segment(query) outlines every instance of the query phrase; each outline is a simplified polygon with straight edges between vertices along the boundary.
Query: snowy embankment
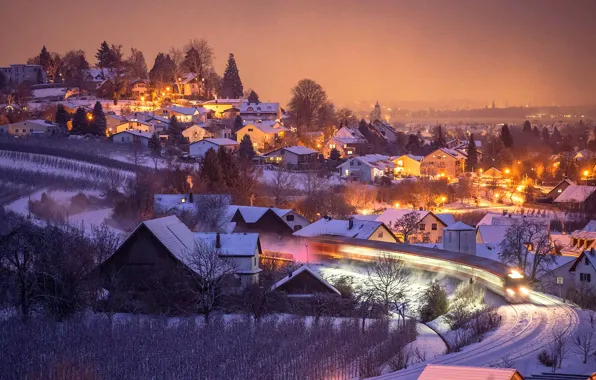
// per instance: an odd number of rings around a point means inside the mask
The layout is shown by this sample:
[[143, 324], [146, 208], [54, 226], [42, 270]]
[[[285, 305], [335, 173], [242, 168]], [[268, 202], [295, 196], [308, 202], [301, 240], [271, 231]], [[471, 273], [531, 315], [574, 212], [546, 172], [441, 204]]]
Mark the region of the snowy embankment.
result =
[[[283, 180], [288, 182], [294, 190], [307, 190], [308, 183], [307, 174], [300, 172], [288, 172], [292, 178], [289, 180]], [[327, 188], [338, 185], [342, 184], [342, 180], [340, 179], [338, 175], [334, 174], [326, 178], [316, 178], [318, 188]], [[276, 170], [263, 170], [260, 179], [261, 183], [272, 185], [277, 181], [278, 171]]]

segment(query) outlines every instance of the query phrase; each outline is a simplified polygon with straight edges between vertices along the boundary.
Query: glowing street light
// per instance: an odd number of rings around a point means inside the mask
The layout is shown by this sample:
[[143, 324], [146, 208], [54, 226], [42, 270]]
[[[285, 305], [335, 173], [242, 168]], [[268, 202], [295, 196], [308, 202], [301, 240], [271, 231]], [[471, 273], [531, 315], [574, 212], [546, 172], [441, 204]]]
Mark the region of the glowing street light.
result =
[[92, 120], [93, 118], [92, 114], [88, 114], [87, 118], [89, 119], [87, 120]]
[[399, 203], [395, 203], [394, 206], [395, 208], [399, 208], [400, 204]]
[[140, 98], [143, 103], [145, 101], [145, 97], [144, 96], [140, 96], [142, 97]]
[[586, 178], [589, 174], [589, 171], [588, 170], [584, 170], [583, 174]]
[[510, 171], [507, 167], [505, 170], [505, 174], [509, 174], [510, 172]]

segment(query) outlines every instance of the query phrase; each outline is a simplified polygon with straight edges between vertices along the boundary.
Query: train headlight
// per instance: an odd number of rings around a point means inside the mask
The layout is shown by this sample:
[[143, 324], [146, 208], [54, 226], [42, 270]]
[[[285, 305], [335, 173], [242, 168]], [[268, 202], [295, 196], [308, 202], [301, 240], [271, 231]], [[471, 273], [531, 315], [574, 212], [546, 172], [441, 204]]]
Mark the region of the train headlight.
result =
[[528, 289], [525, 287], [520, 287], [520, 290], [522, 294], [527, 295], [529, 294], [529, 289]]
[[514, 295], [515, 293], [515, 291], [513, 289], [509, 288], [507, 288], [506, 291], [509, 295]]

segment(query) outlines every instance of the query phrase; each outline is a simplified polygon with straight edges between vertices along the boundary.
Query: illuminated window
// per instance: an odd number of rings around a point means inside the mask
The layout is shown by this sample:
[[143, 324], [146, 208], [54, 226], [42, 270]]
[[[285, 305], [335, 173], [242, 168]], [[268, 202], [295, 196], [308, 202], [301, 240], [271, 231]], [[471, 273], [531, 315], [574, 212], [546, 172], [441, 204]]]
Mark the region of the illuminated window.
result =
[[336, 148], [336, 145], [335, 144], [331, 144], [328, 146], [332, 149]]
[[398, 160], [398, 166], [403, 166], [403, 161], [402, 160]]
[[348, 176], [349, 175], [349, 171], [347, 168], [345, 171], [345, 175]]
[[353, 152], [350, 150], [348, 150], [347, 153], [349, 155], [351, 155]]

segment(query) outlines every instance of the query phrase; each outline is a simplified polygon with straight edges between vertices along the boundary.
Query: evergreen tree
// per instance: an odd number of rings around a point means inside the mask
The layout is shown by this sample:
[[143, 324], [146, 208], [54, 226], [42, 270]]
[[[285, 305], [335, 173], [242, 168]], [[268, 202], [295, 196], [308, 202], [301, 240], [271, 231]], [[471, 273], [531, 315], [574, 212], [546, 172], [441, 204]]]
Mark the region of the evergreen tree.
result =
[[209, 189], [209, 190], [216, 191], [223, 190], [224, 186], [224, 179], [221, 167], [219, 161], [218, 154], [215, 150], [211, 148], [205, 154], [200, 164], [200, 174], [201, 178], [205, 181]]
[[148, 147], [152, 156], [157, 157], [161, 156], [161, 152], [162, 148], [161, 146], [161, 142], [157, 134], [153, 134], [151, 138], [148, 143]]
[[540, 140], [541, 136], [541, 135], [540, 131], [537, 126], [534, 126], [532, 132], [534, 136], [534, 137], [537, 141]]
[[168, 129], [168, 133], [174, 144], [179, 144], [184, 142], [184, 138], [182, 134], [183, 127], [182, 126], [175, 115], [172, 115], [170, 119], [170, 125]]
[[47, 71], [50, 64], [51, 58], [50, 53], [49, 53], [44, 45], [41, 50], [39, 57], [39, 63], [45, 72], [46, 71]]
[[557, 144], [561, 142], [562, 138], [562, 136], [558, 128], [555, 126], [551, 137], [551, 141], [553, 144]]
[[243, 86], [240, 78], [239, 73], [233, 53], [230, 52], [226, 68], [223, 75], [222, 86], [222, 96], [225, 98], [229, 98], [236, 99], [242, 97], [243, 93]]
[[335, 148], [333, 148], [330, 152], [329, 159], [333, 161], [338, 161], [340, 158], [340, 152]]
[[467, 151], [468, 157], [466, 161], [466, 171], [471, 172], [475, 171], [475, 170], [477, 163], [477, 149], [473, 134], [470, 134], [470, 138], [468, 144]]
[[37, 84], [41, 84], [44, 83], [43, 77], [42, 70], [37, 70], [37, 79], [36, 77]]
[[110, 47], [106, 41], [103, 41], [95, 56], [97, 60], [97, 66], [102, 69], [104, 68], [111, 67], [113, 57], [113, 53]]
[[237, 115], [234, 120], [233, 132], [235, 133], [243, 127], [243, 121], [240, 115]]
[[446, 144], [444, 136], [441, 125], [438, 125], [435, 129], [435, 144], [437, 148], [442, 148], [446, 146]]
[[247, 99], [249, 103], [260, 103], [260, 101], [258, 95], [255, 91], [251, 90]]
[[84, 108], [79, 107], [76, 112], [73, 118], [72, 123], [72, 127], [71, 134], [76, 135], [82, 135], [88, 133], [88, 123], [87, 114]]
[[511, 148], [513, 145], [513, 139], [511, 133], [507, 124], [504, 124], [501, 129], [500, 138], [505, 148]]
[[2, 91], [6, 85], [6, 78], [3, 72], [0, 72], [0, 91]]
[[55, 117], [55, 121], [60, 127], [63, 132], [67, 132], [67, 124], [70, 118], [70, 116], [62, 104], [58, 104], [57, 107]]
[[247, 160], [252, 160], [252, 158], [256, 156], [256, 152], [255, 151], [254, 146], [250, 137], [248, 134], [245, 134], [241, 140], [240, 145], [239, 143], [238, 153], [241, 158]]
[[92, 119], [89, 126], [90, 132], [91, 133], [98, 136], [105, 136], [106, 132], [107, 121], [100, 102], [98, 100], [93, 108], [92, 115]]
[[525, 134], [529, 134], [533, 131], [532, 130], [531, 124], [529, 120], [526, 120], [523, 125], [522, 132]]
[[235, 160], [231, 152], [227, 149], [221, 146], [218, 151], [218, 156], [219, 164], [222, 170], [223, 179], [226, 186], [229, 189], [235, 188], [237, 186], [239, 177], [239, 170]]
[[542, 128], [541, 136], [542, 142], [546, 144], [549, 144], [550, 138], [549, 132], [547, 127], [546, 126]]

